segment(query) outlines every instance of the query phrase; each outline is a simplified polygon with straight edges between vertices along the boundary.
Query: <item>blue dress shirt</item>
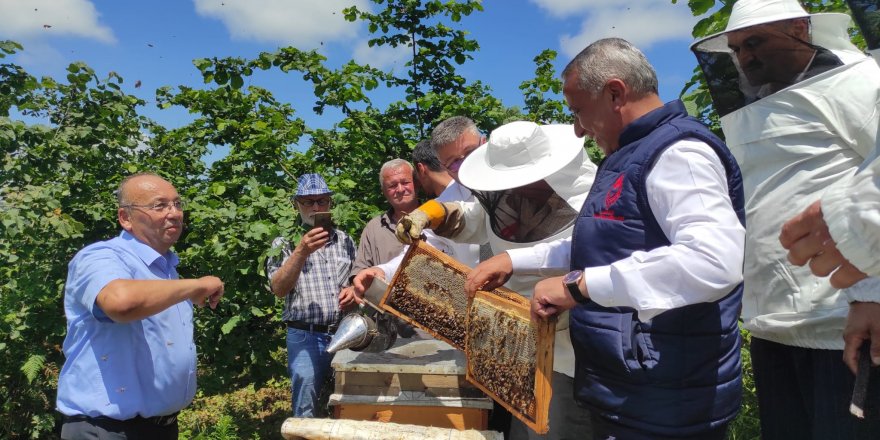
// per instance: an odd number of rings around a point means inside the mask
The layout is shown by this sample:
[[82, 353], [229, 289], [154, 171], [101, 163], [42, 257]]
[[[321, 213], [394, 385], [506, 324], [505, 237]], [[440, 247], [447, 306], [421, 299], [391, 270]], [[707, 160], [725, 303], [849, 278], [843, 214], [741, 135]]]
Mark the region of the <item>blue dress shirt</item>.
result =
[[110, 282], [117, 279], [153, 280], [179, 278], [176, 269], [178, 258], [172, 251], [162, 255], [124, 230], [119, 237], [89, 245], [79, 252], [70, 263], [65, 290], [64, 307], [67, 320], [67, 333], [63, 346], [66, 361], [59, 375], [57, 409], [65, 415], [105, 416], [125, 421], [138, 415], [148, 417], [171, 414], [187, 406], [193, 399], [196, 389], [196, 350], [193, 337], [193, 305], [188, 299], [147, 318], [127, 323], [115, 323], [96, 304], [97, 294]]

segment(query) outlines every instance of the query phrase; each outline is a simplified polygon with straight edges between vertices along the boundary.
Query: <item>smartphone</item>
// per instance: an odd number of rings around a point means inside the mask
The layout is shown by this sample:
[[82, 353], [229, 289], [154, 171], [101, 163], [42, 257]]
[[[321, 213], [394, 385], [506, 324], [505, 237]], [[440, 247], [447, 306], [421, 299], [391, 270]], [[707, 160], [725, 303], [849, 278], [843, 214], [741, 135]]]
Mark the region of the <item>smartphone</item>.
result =
[[327, 233], [332, 232], [334, 225], [332, 220], [332, 216], [330, 212], [318, 212], [313, 215], [314, 226], [323, 228]]

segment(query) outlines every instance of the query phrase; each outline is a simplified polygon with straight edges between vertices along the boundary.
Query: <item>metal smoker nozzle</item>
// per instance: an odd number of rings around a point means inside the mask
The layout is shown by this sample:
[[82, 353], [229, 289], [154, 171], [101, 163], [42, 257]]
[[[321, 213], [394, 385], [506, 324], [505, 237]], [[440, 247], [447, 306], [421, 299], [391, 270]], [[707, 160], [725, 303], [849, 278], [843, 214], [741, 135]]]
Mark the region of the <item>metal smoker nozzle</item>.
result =
[[342, 349], [364, 347], [368, 344], [371, 338], [370, 330], [375, 330], [376, 326], [375, 322], [365, 316], [356, 313], [352, 313], [344, 317], [340, 323], [327, 348], [327, 352], [334, 353]]
[[397, 328], [391, 316], [378, 314], [371, 317], [356, 312], [347, 315], [343, 318], [336, 332], [328, 345], [327, 352], [332, 353], [348, 348], [354, 351], [379, 352], [389, 349], [397, 339]]

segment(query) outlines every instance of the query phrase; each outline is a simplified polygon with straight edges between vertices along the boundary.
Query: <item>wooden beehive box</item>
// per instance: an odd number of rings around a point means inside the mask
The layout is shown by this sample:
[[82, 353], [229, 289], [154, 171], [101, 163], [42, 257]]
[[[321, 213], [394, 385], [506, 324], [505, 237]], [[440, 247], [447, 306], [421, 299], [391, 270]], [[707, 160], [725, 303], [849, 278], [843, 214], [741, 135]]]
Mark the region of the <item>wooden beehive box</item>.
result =
[[393, 347], [386, 352], [368, 353], [343, 350], [336, 354], [332, 363], [335, 374], [335, 389], [329, 400], [335, 418], [355, 420], [376, 420], [460, 429], [486, 429], [493, 401], [466, 379], [466, 363], [464, 353], [441, 341], [432, 338], [423, 332], [418, 332], [414, 338], [399, 338]]
[[488, 292], [478, 292], [473, 301], [467, 297], [464, 288], [469, 268], [421, 241], [415, 241], [410, 247], [380, 303], [382, 308], [436, 337], [465, 352], [467, 364], [467, 379], [505, 407], [537, 433], [546, 433], [549, 428], [548, 422], [555, 329], [555, 322], [531, 323], [529, 315], [529, 301], [510, 289], [501, 288]]

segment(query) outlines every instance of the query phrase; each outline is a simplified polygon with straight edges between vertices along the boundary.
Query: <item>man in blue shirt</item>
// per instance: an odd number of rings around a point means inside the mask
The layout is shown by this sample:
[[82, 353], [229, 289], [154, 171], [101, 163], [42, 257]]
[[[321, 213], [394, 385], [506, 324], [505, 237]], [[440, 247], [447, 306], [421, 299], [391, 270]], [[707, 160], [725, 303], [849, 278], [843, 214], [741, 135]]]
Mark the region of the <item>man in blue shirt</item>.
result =
[[179, 258], [169, 249], [179, 239], [183, 226], [183, 205], [174, 187], [156, 174], [143, 173], [127, 177], [119, 186], [117, 216], [123, 231], [119, 237], [85, 246], [70, 262], [64, 301], [67, 324], [67, 334], [63, 347], [66, 359], [59, 377], [56, 407], [64, 416], [61, 439], [178, 439], [177, 413], [192, 401], [196, 388], [196, 350], [193, 338], [193, 304], [215, 308], [224, 291], [222, 280], [212, 276], [180, 280], [176, 270]]

